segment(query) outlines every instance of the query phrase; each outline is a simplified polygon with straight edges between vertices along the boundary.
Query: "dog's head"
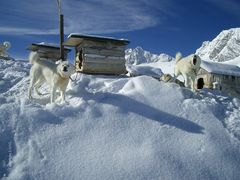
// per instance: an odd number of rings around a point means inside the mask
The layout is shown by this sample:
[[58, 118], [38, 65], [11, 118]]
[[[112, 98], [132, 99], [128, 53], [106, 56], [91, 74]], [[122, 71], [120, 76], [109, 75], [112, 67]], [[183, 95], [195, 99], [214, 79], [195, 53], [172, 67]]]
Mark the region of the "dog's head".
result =
[[192, 67], [195, 69], [199, 69], [200, 68], [201, 60], [201, 59], [198, 55], [194, 54], [190, 56]]
[[64, 61], [60, 60], [56, 62], [57, 66], [57, 70], [60, 75], [65, 78], [67, 78], [71, 76], [75, 71], [75, 69], [73, 65], [67, 61]]
[[3, 44], [6, 50], [7, 50], [11, 47], [11, 43], [7, 41], [6, 40]]
[[160, 78], [161, 81], [167, 82], [171, 80], [172, 78], [173, 77], [169, 74], [163, 74]]

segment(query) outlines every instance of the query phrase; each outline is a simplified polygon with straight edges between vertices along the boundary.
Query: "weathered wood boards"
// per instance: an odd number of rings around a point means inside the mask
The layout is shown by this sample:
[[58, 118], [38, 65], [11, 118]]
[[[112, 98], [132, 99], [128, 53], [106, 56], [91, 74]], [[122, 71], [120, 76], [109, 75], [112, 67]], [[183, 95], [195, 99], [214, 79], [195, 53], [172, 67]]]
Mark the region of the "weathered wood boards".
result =
[[122, 39], [116, 39], [107, 37], [93, 36], [74, 34], [70, 34], [67, 41], [63, 45], [70, 46], [74, 46], [76, 51], [75, 54], [75, 62], [76, 70], [80, 72], [86, 73], [97, 74], [126, 74], [125, 59], [125, 47], [130, 41]]

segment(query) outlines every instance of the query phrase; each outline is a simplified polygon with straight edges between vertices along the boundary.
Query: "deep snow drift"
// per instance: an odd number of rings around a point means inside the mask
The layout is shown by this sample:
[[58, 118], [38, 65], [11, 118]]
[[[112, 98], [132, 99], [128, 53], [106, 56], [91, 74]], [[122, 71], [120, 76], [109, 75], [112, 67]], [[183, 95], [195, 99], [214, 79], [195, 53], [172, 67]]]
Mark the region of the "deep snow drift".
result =
[[[69, 85], [67, 92], [67, 103], [49, 104], [49, 94], [41, 97], [35, 95], [34, 102], [29, 102], [27, 98], [27, 91], [29, 83], [28, 75], [30, 66], [27, 62], [0, 61], [0, 163], [0, 177], [6, 179], [149, 179], [240, 179], [240, 99], [232, 98], [216, 92], [204, 90], [197, 93], [193, 93], [187, 89], [181, 88], [176, 84], [164, 83], [148, 76], [142, 76], [131, 78], [126, 77], [96, 76], [77, 74], [72, 78], [77, 80]], [[165, 64], [159, 63], [154, 64], [158, 72], [170, 71], [172, 61]], [[43, 92], [49, 91], [47, 87], [42, 87]]]

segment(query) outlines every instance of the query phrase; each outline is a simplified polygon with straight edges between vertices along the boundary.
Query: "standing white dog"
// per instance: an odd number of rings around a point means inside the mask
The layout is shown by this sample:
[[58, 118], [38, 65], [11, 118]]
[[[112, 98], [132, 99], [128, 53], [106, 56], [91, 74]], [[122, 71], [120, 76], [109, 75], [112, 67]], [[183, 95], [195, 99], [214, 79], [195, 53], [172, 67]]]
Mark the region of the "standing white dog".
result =
[[37, 94], [41, 95], [41, 94], [38, 89], [45, 81], [49, 84], [51, 92], [51, 102], [52, 104], [55, 100], [56, 89], [60, 90], [62, 101], [65, 101], [65, 93], [70, 77], [74, 72], [74, 66], [69, 63], [70, 62], [60, 60], [56, 62], [56, 63], [45, 60], [40, 59], [40, 58], [37, 52], [31, 52], [29, 56], [29, 61], [34, 65], [31, 67], [30, 74], [30, 82], [29, 91], [28, 95], [30, 100], [32, 99], [32, 91], [34, 87], [37, 93]]
[[174, 69], [174, 74], [176, 79], [179, 75], [182, 75], [184, 79], [185, 88], [186, 87], [191, 88], [194, 92], [195, 88], [194, 85], [197, 74], [200, 68], [201, 60], [201, 59], [198, 55], [192, 54], [184, 58], [183, 59], [181, 53], [178, 52], [176, 55], [176, 63]]

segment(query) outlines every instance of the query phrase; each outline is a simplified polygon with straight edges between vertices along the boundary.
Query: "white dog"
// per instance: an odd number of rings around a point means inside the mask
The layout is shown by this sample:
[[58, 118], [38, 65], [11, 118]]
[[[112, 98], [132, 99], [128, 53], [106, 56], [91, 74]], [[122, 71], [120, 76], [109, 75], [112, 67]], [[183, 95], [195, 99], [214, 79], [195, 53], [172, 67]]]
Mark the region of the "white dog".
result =
[[11, 46], [10, 42], [5, 41], [5, 42], [2, 43], [4, 44], [0, 44], [0, 56], [7, 57], [8, 57], [7, 51]]
[[172, 83], [175, 83], [181, 86], [182, 87], [184, 87], [184, 83], [181, 81], [173, 77], [169, 74], [164, 74], [160, 77], [160, 81]]
[[195, 90], [194, 83], [195, 85], [195, 80], [197, 76], [198, 70], [199, 72], [201, 62], [201, 58], [198, 55], [192, 54], [184, 58], [183, 59], [181, 53], [178, 52], [176, 55], [176, 63], [174, 69], [174, 74], [176, 79], [179, 75], [182, 75], [184, 79], [185, 88], [186, 87], [190, 88], [194, 91]]
[[55, 63], [47, 60], [41, 60], [37, 52], [31, 52], [29, 56], [29, 61], [34, 65], [31, 67], [30, 74], [30, 82], [29, 91], [28, 95], [30, 100], [32, 99], [32, 91], [34, 87], [37, 93], [37, 94], [41, 95], [41, 94], [38, 89], [45, 81], [49, 84], [51, 92], [51, 103], [53, 103], [55, 99], [56, 89], [60, 90], [62, 101], [65, 101], [65, 94], [66, 88], [69, 82], [70, 77], [74, 72], [74, 66], [69, 63], [65, 61], [60, 60]]

